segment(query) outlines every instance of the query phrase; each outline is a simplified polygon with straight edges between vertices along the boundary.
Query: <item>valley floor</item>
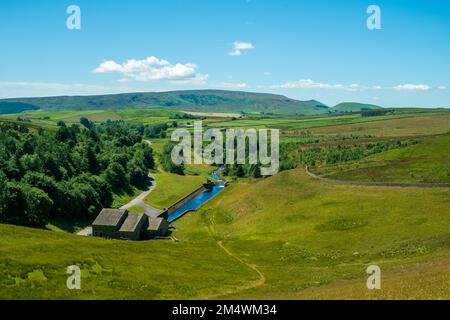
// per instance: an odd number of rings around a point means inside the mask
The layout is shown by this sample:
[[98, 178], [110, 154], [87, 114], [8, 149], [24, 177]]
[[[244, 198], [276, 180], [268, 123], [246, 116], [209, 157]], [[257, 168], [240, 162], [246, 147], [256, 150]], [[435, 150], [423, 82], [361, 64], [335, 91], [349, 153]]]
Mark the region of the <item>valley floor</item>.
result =
[[[0, 225], [0, 298], [27, 299], [189, 299], [235, 298], [242, 299], [328, 299], [449, 299], [449, 272], [450, 246], [449, 189], [434, 189], [430, 190], [411, 188], [397, 192], [397, 188], [340, 186], [327, 184], [308, 177], [302, 169], [283, 172], [270, 178], [254, 182], [240, 182], [234, 183], [199, 211], [189, 215], [177, 222], [174, 235], [180, 242], [165, 241], [129, 242], [78, 237], [73, 235], [6, 225]], [[373, 264], [380, 266], [382, 273], [382, 290], [375, 292], [366, 289], [366, 267]], [[75, 264], [82, 268], [82, 289], [78, 291], [67, 290], [66, 267]]]

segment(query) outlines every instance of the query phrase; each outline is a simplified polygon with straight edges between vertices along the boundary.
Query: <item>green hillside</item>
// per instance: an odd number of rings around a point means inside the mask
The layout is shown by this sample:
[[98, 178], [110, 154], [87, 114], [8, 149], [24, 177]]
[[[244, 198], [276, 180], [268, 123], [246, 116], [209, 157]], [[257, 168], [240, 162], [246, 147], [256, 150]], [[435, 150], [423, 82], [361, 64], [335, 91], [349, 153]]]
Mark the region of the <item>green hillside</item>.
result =
[[19, 113], [25, 111], [37, 110], [39, 107], [27, 103], [19, 102], [12, 102], [0, 101], [0, 114], [6, 114]]
[[331, 108], [331, 111], [340, 112], [357, 112], [365, 110], [374, 110], [383, 109], [382, 107], [375, 105], [369, 104], [355, 103], [349, 102], [345, 102], [337, 105]]
[[388, 182], [432, 183], [450, 183], [450, 134], [436, 136], [426, 137], [407, 147], [388, 151], [365, 158], [359, 161], [350, 162], [333, 166], [325, 166], [315, 171], [330, 178], [344, 180], [370, 182], [377, 182], [381, 181]]
[[18, 102], [30, 104], [39, 108], [52, 110], [61, 109], [86, 110], [132, 108], [168, 108], [180, 110], [203, 112], [226, 112], [267, 113], [301, 115], [322, 114], [327, 113], [329, 108], [325, 105], [315, 100], [305, 101], [300, 101], [288, 98], [284, 96], [271, 94], [242, 92], [238, 91], [206, 90], [193, 90], [191, 91], [184, 91], [137, 93], [130, 93], [110, 95], [86, 96], [68, 96], [37, 98], [25, 98], [2, 100], [6, 102]]
[[[330, 185], [311, 179], [301, 170], [293, 170], [262, 180], [250, 183], [242, 182], [234, 183], [198, 212], [190, 214], [176, 223], [176, 229], [173, 234], [179, 242], [165, 241], [130, 242], [79, 237], [72, 235], [0, 224], [0, 298], [27, 299], [107, 298], [111, 299], [276, 298], [336, 297], [336, 293], [331, 289], [344, 281], [353, 287], [348, 292], [355, 298], [403, 298], [442, 299], [449, 298], [448, 286], [449, 274], [444, 271], [449, 264], [449, 221], [446, 217], [449, 193], [447, 189], [425, 190], [413, 188], [405, 189], [378, 187], [372, 188]], [[372, 264], [380, 265], [383, 273], [383, 290], [369, 293], [365, 286], [367, 276], [365, 269]], [[73, 291], [66, 289], [66, 267], [75, 264], [82, 268], [82, 289]], [[410, 270], [409, 280], [399, 281], [396, 274], [405, 275], [401, 270]]]

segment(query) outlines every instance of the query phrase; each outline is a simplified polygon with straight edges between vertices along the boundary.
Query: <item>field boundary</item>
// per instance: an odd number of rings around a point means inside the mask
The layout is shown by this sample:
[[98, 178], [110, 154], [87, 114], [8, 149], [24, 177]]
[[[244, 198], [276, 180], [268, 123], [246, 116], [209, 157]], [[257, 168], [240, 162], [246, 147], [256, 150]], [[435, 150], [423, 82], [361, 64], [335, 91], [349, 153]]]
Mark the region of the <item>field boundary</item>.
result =
[[405, 187], [428, 188], [450, 188], [450, 183], [399, 183], [377, 182], [359, 182], [340, 180], [332, 179], [323, 177], [310, 172], [308, 167], [305, 168], [306, 173], [311, 177], [318, 180], [329, 183], [343, 185], [361, 186], [372, 187]]

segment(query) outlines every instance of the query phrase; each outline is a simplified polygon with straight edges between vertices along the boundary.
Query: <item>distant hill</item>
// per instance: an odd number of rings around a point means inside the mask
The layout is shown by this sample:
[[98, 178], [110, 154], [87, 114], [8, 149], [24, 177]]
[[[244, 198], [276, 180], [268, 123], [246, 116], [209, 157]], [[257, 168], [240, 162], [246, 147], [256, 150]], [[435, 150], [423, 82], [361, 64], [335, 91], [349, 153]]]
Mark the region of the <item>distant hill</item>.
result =
[[49, 110], [62, 109], [82, 110], [93, 109], [147, 108], [159, 108], [164, 107], [179, 110], [206, 112], [226, 112], [267, 113], [293, 115], [311, 115], [328, 113], [329, 107], [315, 100], [305, 101], [294, 100], [281, 95], [235, 91], [213, 90], [193, 90], [189, 91], [154, 92], [144, 93], [132, 93], [90, 96], [68, 96], [33, 98], [23, 98], [0, 100], [8, 103], [15, 102], [29, 104], [36, 107]]
[[10, 102], [0, 101], [0, 114], [6, 114], [19, 113], [25, 111], [37, 110], [39, 107], [27, 103], [17, 102]]
[[331, 111], [340, 112], [357, 112], [365, 110], [373, 110], [384, 109], [380, 106], [369, 104], [355, 103], [349, 102], [345, 102], [337, 105], [331, 108]]

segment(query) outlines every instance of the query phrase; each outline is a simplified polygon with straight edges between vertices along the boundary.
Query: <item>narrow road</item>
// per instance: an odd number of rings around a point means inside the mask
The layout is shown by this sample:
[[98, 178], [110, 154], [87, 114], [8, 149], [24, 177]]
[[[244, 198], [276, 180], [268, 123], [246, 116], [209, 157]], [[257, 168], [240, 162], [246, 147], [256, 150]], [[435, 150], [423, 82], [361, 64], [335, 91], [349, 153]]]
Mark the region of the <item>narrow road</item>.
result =
[[[152, 185], [151, 185], [147, 191], [145, 191], [132, 200], [128, 203], [121, 207], [119, 208], [122, 209], [130, 209], [131, 207], [138, 206], [144, 209], [144, 212], [149, 216], [155, 217], [159, 215], [159, 214], [163, 211], [152, 207], [144, 202], [145, 198], [155, 189], [157, 185], [155, 180], [152, 180]], [[152, 178], [149, 174], [149, 178], [150, 178], [153, 179]]]
[[[144, 200], [156, 187], [157, 185], [155, 180], [152, 180], [152, 184], [147, 191], [145, 191], [140, 194], [128, 203], [119, 208], [122, 209], [130, 209], [131, 207], [138, 206], [143, 208], [145, 214], [151, 217], [157, 217], [162, 211], [162, 210], [154, 208], [145, 203]], [[92, 226], [88, 226], [82, 230], [77, 233], [77, 235], [82, 236], [92, 236]], [[150, 176], [149, 174], [149, 178], [153, 178]]]

